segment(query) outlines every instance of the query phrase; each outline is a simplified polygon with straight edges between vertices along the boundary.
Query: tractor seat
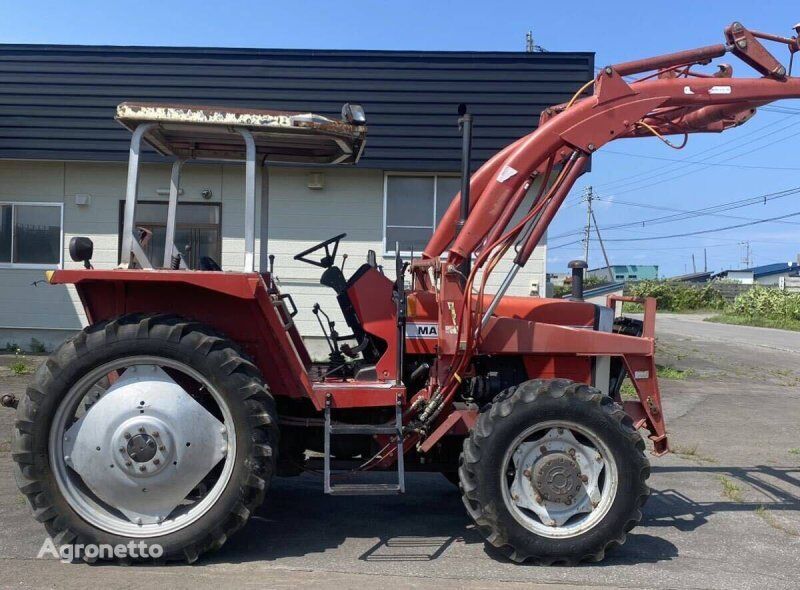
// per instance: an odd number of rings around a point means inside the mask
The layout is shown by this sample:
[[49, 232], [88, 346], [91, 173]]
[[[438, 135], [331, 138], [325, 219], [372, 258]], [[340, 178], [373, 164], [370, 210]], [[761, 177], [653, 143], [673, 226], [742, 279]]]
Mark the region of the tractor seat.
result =
[[199, 261], [199, 270], [206, 271], [222, 271], [221, 266], [212, 258], [208, 256], [202, 256]]

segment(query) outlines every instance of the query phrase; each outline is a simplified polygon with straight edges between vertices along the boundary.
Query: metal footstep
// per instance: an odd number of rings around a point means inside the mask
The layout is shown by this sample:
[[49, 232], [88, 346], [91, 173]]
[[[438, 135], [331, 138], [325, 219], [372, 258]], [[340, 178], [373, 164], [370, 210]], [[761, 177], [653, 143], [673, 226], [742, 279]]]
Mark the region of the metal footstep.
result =
[[[361, 495], [392, 495], [405, 493], [404, 459], [402, 446], [402, 406], [399, 397], [395, 407], [395, 425], [386, 424], [380, 425], [331, 423], [331, 401], [329, 396], [326, 400], [324, 419], [324, 492], [330, 495], [352, 496]], [[336, 434], [345, 435], [364, 434], [376, 435], [381, 434], [391, 434], [396, 436], [397, 456], [397, 483], [365, 483], [357, 484], [351, 483], [331, 484], [331, 437]]]

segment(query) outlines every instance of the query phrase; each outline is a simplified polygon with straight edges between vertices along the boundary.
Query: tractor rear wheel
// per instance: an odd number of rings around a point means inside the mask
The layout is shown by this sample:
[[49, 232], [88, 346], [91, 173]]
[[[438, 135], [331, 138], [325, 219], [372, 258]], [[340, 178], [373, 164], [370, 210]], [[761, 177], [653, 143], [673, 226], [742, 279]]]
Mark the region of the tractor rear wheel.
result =
[[529, 381], [504, 392], [488, 411], [481, 414], [469, 437], [465, 441], [459, 469], [464, 504], [480, 531], [490, 543], [515, 562], [532, 561], [542, 564], [574, 564], [584, 560], [599, 561], [610, 547], [624, 543], [627, 534], [641, 519], [641, 509], [648, 496], [649, 464], [644, 455], [644, 442], [621, 407], [599, 391], [586, 385], [562, 379]]
[[[257, 368], [241, 354], [235, 345], [207, 327], [175, 316], [133, 314], [90, 326], [56, 350], [38, 370], [19, 407], [13, 446], [17, 484], [58, 548], [71, 547], [70, 554], [90, 561], [108, 559], [135, 561], [146, 559], [195, 561], [203, 552], [220, 547], [229, 536], [242, 527], [262, 500], [273, 475], [278, 433], [274, 402]], [[103, 548], [129, 546], [132, 541], [136, 549], [111, 553]]]

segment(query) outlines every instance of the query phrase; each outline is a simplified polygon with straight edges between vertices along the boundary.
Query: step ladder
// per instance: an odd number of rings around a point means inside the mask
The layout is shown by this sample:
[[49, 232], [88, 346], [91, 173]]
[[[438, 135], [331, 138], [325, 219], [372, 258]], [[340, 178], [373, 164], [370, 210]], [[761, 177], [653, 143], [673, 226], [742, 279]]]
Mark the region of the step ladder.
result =
[[[391, 495], [405, 493], [404, 458], [402, 439], [403, 416], [401, 399], [399, 395], [395, 406], [395, 425], [376, 425], [331, 423], [331, 398], [328, 394], [325, 402], [324, 425], [324, 493], [332, 495]], [[336, 434], [350, 435], [355, 434], [368, 434], [372, 435], [389, 434], [396, 436], [397, 466], [398, 479], [396, 484], [345, 484], [331, 485], [331, 437]]]

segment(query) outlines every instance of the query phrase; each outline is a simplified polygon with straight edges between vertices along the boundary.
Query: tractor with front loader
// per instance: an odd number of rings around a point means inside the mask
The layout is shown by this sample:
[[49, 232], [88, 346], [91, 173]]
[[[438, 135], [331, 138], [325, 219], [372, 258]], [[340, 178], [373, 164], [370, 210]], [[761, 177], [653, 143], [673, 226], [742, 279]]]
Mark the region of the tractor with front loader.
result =
[[[440, 472], [459, 485], [467, 512], [487, 541], [513, 560], [549, 564], [599, 560], [639, 522], [649, 491], [644, 430], [657, 457], [669, 449], [655, 362], [655, 302], [643, 299], [644, 320], [620, 317], [620, 296], [599, 305], [581, 300], [581, 264], [575, 264], [573, 300], [510, 296], [507, 292], [595, 151], [618, 138], [682, 136], [727, 130], [749, 121], [759, 107], [779, 99], [800, 97], [800, 80], [766, 50], [762, 40], [787, 46], [792, 56], [800, 50], [798, 38], [755, 32], [736, 22], [724, 30], [725, 43], [605, 67], [568, 102], [544, 110], [537, 128], [496, 154], [469, 176], [470, 114], [460, 114], [466, 141], [462, 186], [421, 255], [406, 263], [397, 257], [393, 277], [384, 274], [373, 253], [348, 277], [337, 263], [338, 235], [295, 257], [320, 268], [321, 283], [334, 291], [349, 333], [341, 334], [328, 322], [329, 360], [313, 363], [293, 320], [297, 311], [290, 294], [281, 292], [262, 242], [257, 266], [255, 242], [257, 175], [265, 162], [356, 164], [365, 146], [366, 122], [362, 107], [345, 104], [341, 121], [313, 114], [175, 104], [122, 103], [116, 119], [132, 132], [119, 268], [92, 268], [92, 240], [74, 237], [69, 254], [86, 267], [48, 271], [48, 283], [75, 286], [89, 325], [51, 354], [20, 401], [6, 395], [4, 405], [18, 406], [12, 453], [17, 483], [37, 518], [58, 545], [160, 543], [164, 559], [194, 561], [241, 529], [266, 497], [273, 476], [320, 472], [325, 494], [402, 494], [407, 470]], [[174, 243], [181, 170], [188, 161], [243, 161], [245, 165], [244, 268], [231, 270], [206, 256], [192, 269]], [[155, 268], [147, 254], [149, 234], [135, 225], [140, 152], [144, 142], [173, 161], [162, 266]], [[759, 77], [736, 77], [728, 64], [711, 73], [697, 68], [730, 52], [756, 71]], [[514, 260], [495, 293], [487, 292], [487, 280], [507, 253]], [[387, 471], [387, 484], [363, 480], [366, 471]], [[628, 377], [638, 398], [622, 400], [620, 385]]]

